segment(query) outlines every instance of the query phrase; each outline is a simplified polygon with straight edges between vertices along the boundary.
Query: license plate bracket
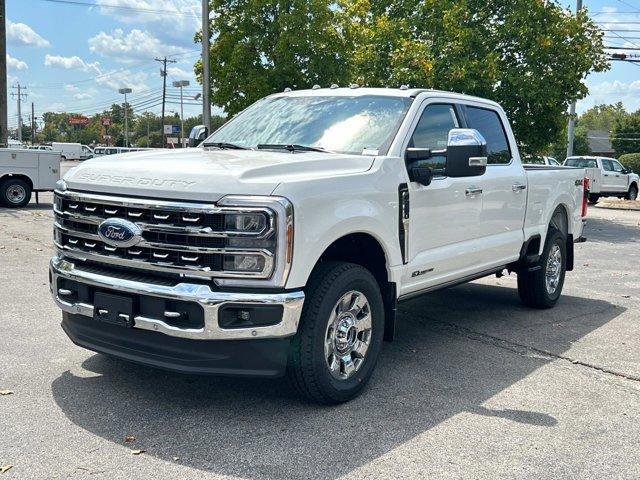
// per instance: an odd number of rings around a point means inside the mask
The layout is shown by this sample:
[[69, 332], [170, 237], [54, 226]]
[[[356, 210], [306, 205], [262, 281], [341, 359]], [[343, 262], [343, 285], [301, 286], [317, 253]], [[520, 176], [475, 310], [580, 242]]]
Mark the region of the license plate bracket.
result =
[[133, 298], [121, 295], [116, 295], [109, 293], [97, 291], [94, 295], [94, 319], [102, 322], [129, 328], [133, 327], [134, 323], [134, 302]]

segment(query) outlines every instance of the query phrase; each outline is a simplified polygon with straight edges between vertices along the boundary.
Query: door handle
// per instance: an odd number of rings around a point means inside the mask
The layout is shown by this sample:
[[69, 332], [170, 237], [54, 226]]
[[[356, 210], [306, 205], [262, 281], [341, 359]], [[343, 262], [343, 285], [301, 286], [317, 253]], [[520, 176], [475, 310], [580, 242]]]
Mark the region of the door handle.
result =
[[512, 190], [513, 192], [517, 192], [525, 190], [528, 187], [524, 184], [517, 183], [512, 185]]
[[468, 187], [465, 191], [465, 195], [469, 197], [474, 197], [472, 196], [480, 195], [483, 193], [483, 189], [479, 187]]

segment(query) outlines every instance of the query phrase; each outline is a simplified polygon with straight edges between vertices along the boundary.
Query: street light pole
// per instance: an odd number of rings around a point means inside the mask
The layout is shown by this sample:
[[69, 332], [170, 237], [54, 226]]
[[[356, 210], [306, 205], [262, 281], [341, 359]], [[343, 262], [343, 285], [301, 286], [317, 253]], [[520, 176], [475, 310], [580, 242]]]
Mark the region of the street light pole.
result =
[[125, 126], [125, 147], [129, 147], [128, 132], [128, 116], [127, 109], [128, 111], [127, 102], [127, 93], [131, 93], [133, 89], [129, 88], [123, 88], [119, 89], [119, 94], [124, 94], [124, 104]]
[[187, 80], [181, 80], [179, 81], [174, 81], [173, 84], [174, 87], [180, 88], [180, 109], [181, 127], [181, 131], [180, 144], [183, 149], [184, 145], [184, 125], [183, 102], [183, 87], [189, 86], [190, 82]]
[[203, 101], [203, 123], [207, 130], [207, 136], [211, 131], [210, 85], [210, 56], [209, 29], [209, 0], [202, 0], [202, 75], [203, 93], [202, 97]]
[[[573, 101], [570, 107], [568, 129], [567, 157], [573, 156], [574, 149], [575, 127], [576, 103], [577, 102]], [[576, 15], [578, 17], [582, 8], [582, 0], [577, 0]]]

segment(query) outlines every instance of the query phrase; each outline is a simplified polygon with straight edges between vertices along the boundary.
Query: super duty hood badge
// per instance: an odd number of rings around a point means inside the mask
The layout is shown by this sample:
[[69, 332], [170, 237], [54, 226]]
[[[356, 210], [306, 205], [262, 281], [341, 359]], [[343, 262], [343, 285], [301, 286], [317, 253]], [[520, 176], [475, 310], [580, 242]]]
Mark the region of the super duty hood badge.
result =
[[145, 186], [178, 188], [188, 189], [197, 183], [194, 181], [189, 181], [174, 179], [167, 179], [148, 177], [140, 177], [128, 175], [115, 175], [100, 173], [82, 172], [78, 174], [78, 179], [94, 183], [107, 183], [120, 185], [139, 186]]

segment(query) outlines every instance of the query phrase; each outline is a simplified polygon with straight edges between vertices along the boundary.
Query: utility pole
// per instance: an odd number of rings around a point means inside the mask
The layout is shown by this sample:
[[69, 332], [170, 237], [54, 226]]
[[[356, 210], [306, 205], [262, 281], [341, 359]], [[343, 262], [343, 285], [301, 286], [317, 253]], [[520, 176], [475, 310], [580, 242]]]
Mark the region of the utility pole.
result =
[[[567, 157], [573, 156], [574, 149], [575, 127], [576, 103], [575, 101], [571, 103], [569, 115], [570, 115], [568, 126], [568, 136], [567, 153]], [[576, 15], [578, 17], [582, 9], [582, 0], [577, 0]]]
[[27, 93], [22, 93], [23, 86], [22, 88], [19, 82], [17, 85], [12, 87], [12, 89], [17, 89], [17, 94], [11, 93], [14, 98], [17, 97], [17, 104], [18, 126], [18, 141], [22, 142], [22, 122], [21, 107], [21, 103], [22, 97], [27, 97]]
[[173, 86], [180, 89], [180, 109], [181, 127], [181, 131], [180, 144], [183, 149], [184, 147], [184, 124], [183, 101], [183, 87], [187, 86], [191, 83], [187, 80], [182, 80], [178, 81], [174, 81]]
[[155, 58], [155, 60], [163, 64], [163, 68], [161, 70], [161, 74], [163, 78], [162, 108], [162, 112], [161, 115], [162, 119], [161, 123], [162, 129], [162, 148], [165, 148], [166, 140], [166, 135], [164, 131], [165, 111], [166, 89], [167, 65], [167, 63], [176, 63], [176, 60], [167, 60], [166, 55], [163, 59]]
[[132, 92], [132, 88], [123, 88], [119, 89], [119, 94], [124, 94], [124, 106], [125, 128], [125, 147], [129, 147], [128, 132], [128, 113], [127, 94]]
[[36, 124], [35, 123], [36, 118], [35, 117], [34, 103], [32, 101], [31, 106], [31, 144], [34, 145], [35, 139]]
[[7, 80], [6, 57], [6, 29], [5, 6], [5, 0], [0, 0], [0, 147], [4, 147], [8, 146], [8, 126], [7, 105], [8, 101], [7, 96]]
[[202, 65], [203, 69], [202, 73], [203, 87], [203, 123], [207, 131], [207, 136], [211, 131], [210, 84], [210, 44], [209, 40], [210, 36], [209, 27], [209, 0], [202, 0]]

